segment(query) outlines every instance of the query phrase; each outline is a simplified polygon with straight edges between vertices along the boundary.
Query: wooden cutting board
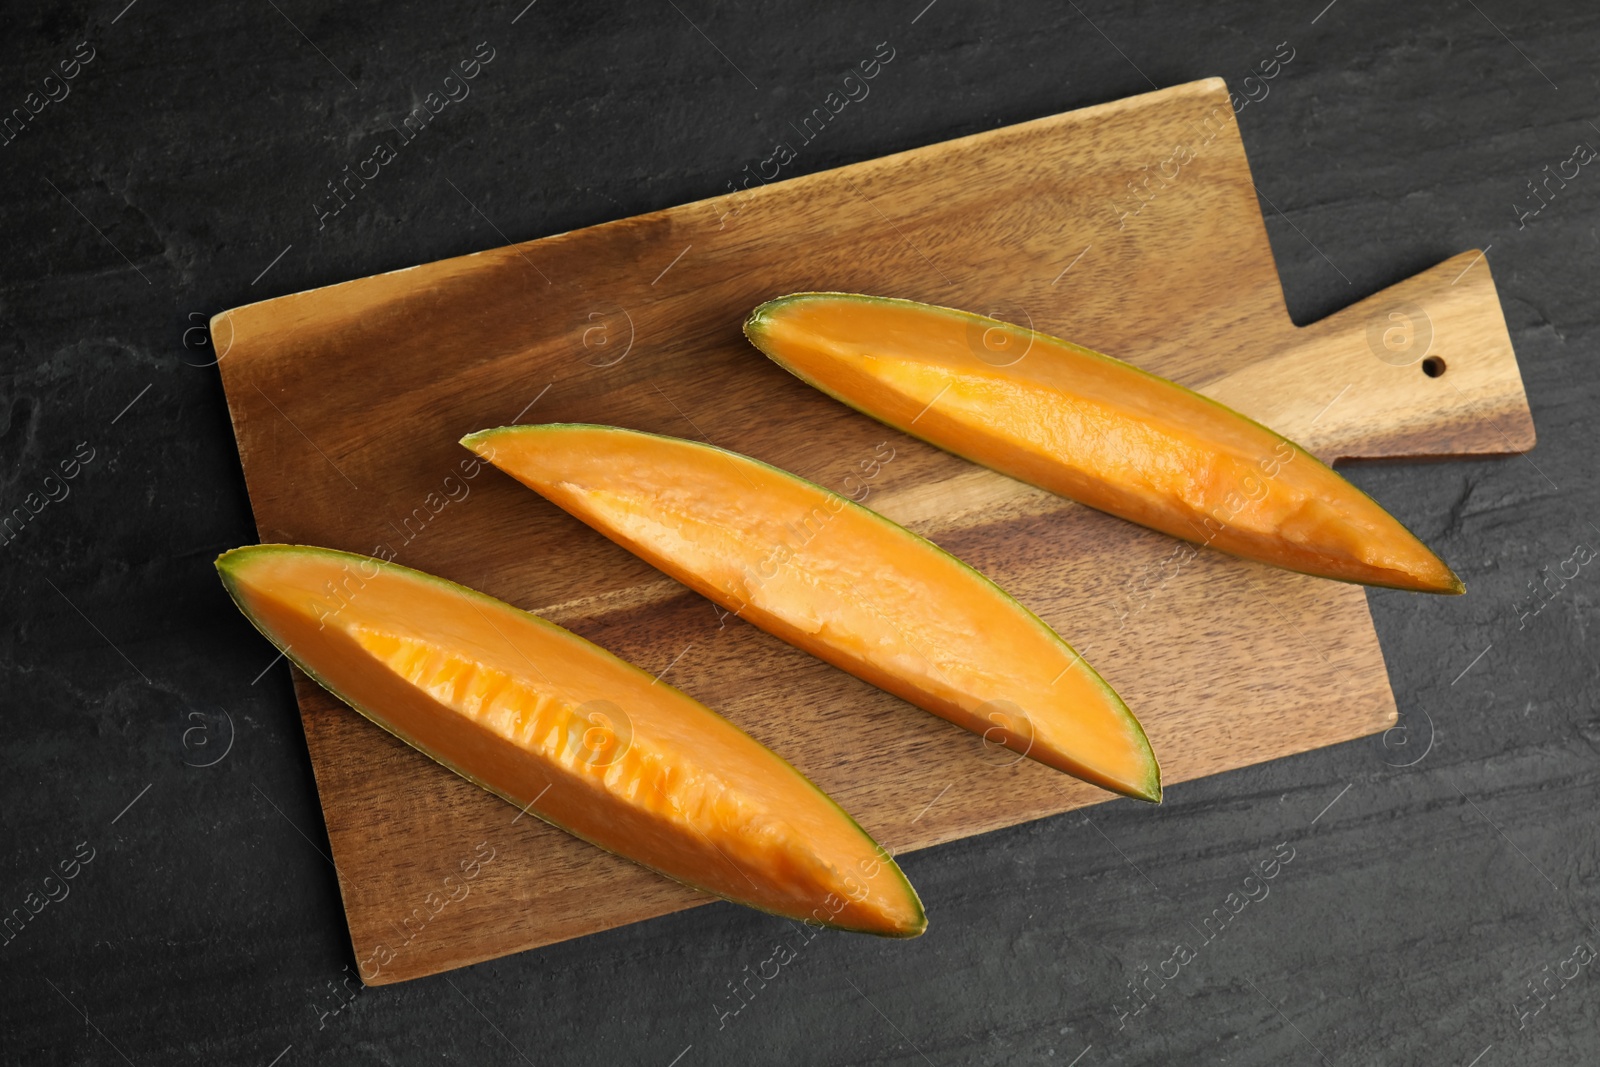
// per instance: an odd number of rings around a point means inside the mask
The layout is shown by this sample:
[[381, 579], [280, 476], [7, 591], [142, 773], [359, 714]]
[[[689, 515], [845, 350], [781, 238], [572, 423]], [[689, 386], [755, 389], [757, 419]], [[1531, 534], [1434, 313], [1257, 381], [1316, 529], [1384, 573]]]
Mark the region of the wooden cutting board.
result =
[[[707, 440], [853, 493], [984, 570], [1073, 642], [1141, 715], [1170, 784], [1373, 733], [1397, 716], [1363, 590], [1200, 551], [979, 469], [860, 416], [791, 378], [744, 342], [739, 326], [755, 303], [792, 290], [827, 289], [894, 295], [991, 313], [1110, 352], [1215, 395], [1329, 458], [1503, 453], [1533, 446], [1533, 425], [1487, 263], [1466, 253], [1307, 328], [1291, 324], [1224, 84], [1215, 78], [774, 184], [647, 215], [251, 305], [218, 315], [211, 324], [260, 538], [378, 553], [484, 590], [576, 630], [703, 700], [793, 761], [897, 853], [1108, 800], [1108, 795], [967, 734], [727, 616], [493, 469], [476, 469], [456, 440], [468, 431], [519, 421], [592, 421]], [[296, 673], [296, 685], [359, 970], [370, 984], [407, 979], [682, 909], [709, 899], [520, 814], [390, 738]]]

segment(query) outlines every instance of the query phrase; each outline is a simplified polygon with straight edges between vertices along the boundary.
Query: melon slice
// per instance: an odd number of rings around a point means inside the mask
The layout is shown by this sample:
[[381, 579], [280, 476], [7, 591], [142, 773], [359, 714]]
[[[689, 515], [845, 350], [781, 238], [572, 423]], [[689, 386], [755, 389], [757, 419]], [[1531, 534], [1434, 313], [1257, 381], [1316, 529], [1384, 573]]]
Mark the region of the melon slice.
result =
[[1225, 406], [1127, 363], [1045, 334], [974, 314], [906, 300], [837, 293], [797, 293], [767, 302], [754, 309], [743, 329], [751, 342], [774, 361], [814, 387], [891, 426], [997, 471], [1167, 534], [1296, 571], [1350, 582], [1437, 593], [1462, 593], [1465, 586], [1442, 560], [1366, 494], [1296, 444]]
[[928, 541], [835, 493], [748, 457], [699, 443], [605, 426], [555, 424], [498, 428], [469, 435], [462, 443], [627, 549], [747, 621], [881, 688], [1007, 748], [1117, 793], [1157, 802], [1161, 794], [1159, 769], [1141, 725], [1109, 685], [1054, 631], [992, 582]]
[[842, 809], [790, 764], [717, 714], [674, 688], [558, 626], [481, 593], [423, 573], [364, 556], [305, 546], [263, 545], [231, 550], [216, 561], [226, 587], [245, 615], [300, 668], [356, 711], [439, 762], [512, 804], [591, 843], [698, 889], [781, 916], [885, 936], [913, 937], [927, 926], [921, 902], [895, 863]]

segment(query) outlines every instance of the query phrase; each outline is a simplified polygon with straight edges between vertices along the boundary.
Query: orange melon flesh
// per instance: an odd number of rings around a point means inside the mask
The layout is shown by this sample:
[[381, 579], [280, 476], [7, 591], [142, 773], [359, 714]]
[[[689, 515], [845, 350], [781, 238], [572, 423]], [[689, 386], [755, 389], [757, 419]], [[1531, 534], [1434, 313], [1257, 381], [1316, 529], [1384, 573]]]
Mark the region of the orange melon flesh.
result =
[[986, 317], [906, 300], [833, 293], [799, 293], [761, 304], [744, 325], [754, 346], [801, 379], [874, 418], [980, 464], [1147, 527], [1251, 559], [1318, 576], [1418, 591], [1461, 594], [1465, 588], [1450, 568], [1371, 498], [1302, 449], [1265, 427], [1193, 391], [1081, 346]]
[[1161, 794], [1159, 769], [1140, 724], [1108, 684], [1056, 633], [991, 582], [939, 548], [875, 513], [825, 489], [750, 458], [698, 443], [610, 427], [565, 424], [508, 427], [472, 434], [462, 443], [629, 550], [747, 621], [889, 692], [1004, 746], [1114, 792], [1157, 802]]
[[705, 706], [568, 631], [485, 595], [411, 569], [362, 556], [303, 546], [263, 545], [229, 551], [216, 562], [229, 592], [249, 619], [305, 672], [379, 726], [515, 806], [597, 845], [706, 892], [790, 918], [887, 936], [915, 936], [927, 926], [921, 903], [895, 863], [848, 815], [790, 764]]

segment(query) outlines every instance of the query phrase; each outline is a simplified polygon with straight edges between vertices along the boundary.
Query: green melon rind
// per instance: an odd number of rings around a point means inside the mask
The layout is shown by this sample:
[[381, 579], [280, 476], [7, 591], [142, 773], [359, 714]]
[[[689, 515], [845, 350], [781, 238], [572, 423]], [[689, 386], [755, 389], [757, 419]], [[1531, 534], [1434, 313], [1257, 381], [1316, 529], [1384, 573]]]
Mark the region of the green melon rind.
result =
[[[906, 539], [913, 545], [953, 561], [982, 588], [1006, 603], [1072, 656], [1108, 698], [1113, 709], [1132, 728], [1149, 764], [1144, 793], [1126, 792], [1121, 795], [1160, 804], [1162, 797], [1160, 768], [1142, 725], [1114, 688], [1063, 638], [1033, 612], [985, 575], [931, 541], [878, 513], [806, 479], [752, 457], [700, 442], [607, 425], [580, 423], [548, 423], [533, 425], [515, 425], [477, 431], [462, 438], [461, 443], [476, 452], [475, 443], [492, 439], [497, 435], [569, 430], [603, 431], [658, 439], [722, 454], [736, 462], [750, 463], [830, 498], [837, 498], [846, 506], [882, 525], [887, 531]], [[1111, 792], [1123, 792], [1095, 783]]]
[[[621, 670], [651, 679], [642, 669], [554, 623], [477, 591], [434, 575], [372, 557], [314, 546], [279, 544], [263, 544], [232, 549], [220, 555], [214, 563], [231, 598], [252, 625], [303, 672], [330, 693], [377, 726], [424, 755], [495, 796], [570, 835], [702, 893], [786, 919], [795, 918], [722, 893], [658, 869], [575, 830], [498, 791], [468, 771], [442, 758], [391, 728], [379, 713], [345, 694], [325, 680], [251, 613], [237, 588], [243, 566], [253, 558], [273, 554], [302, 554], [343, 561], [375, 563], [381, 568], [436, 585], [452, 593], [498, 609], [508, 609], [526, 616], [539, 626], [603, 656]], [[916, 891], [893, 858], [879, 860], [894, 876], [916, 915], [913, 926], [886, 934], [830, 921], [820, 923], [825, 927], [894, 938], [908, 938], [920, 935], [927, 927], [926, 911]], [[847, 822], [882, 858], [889, 855], [833, 798], [782, 757], [772, 753]], [[655, 682], [712, 715], [718, 714], [668, 683]], [[768, 747], [729, 721], [728, 725], [762, 748]]]
[[[951, 316], [965, 322], [1005, 327], [1123, 370], [1131, 371], [1165, 387], [1188, 394], [1290, 446], [1303, 459], [1328, 471], [1355, 496], [1365, 499], [1440, 563], [1453, 580], [1451, 588], [1435, 591], [1453, 595], [1465, 593], [1465, 585], [1449, 566], [1410, 530], [1366, 493], [1298, 444], [1257, 421], [1205, 395], [1125, 361], [1042, 332], [967, 311], [907, 299], [854, 293], [810, 291], [789, 294], [764, 302], [751, 311], [742, 329], [751, 344], [779, 366], [814, 388], [865, 415], [980, 466], [989, 465], [961, 451], [925, 437], [912, 428], [894, 422], [807, 375], [761, 344], [761, 331], [769, 315], [774, 315], [784, 306], [822, 300], [852, 300], [864, 303], [896, 305]], [[1383, 582], [1361, 582], [1272, 563], [1284, 569], [1354, 585], [1417, 591], [1415, 587]], [[1203, 541], [1182, 538], [1205, 547]]]

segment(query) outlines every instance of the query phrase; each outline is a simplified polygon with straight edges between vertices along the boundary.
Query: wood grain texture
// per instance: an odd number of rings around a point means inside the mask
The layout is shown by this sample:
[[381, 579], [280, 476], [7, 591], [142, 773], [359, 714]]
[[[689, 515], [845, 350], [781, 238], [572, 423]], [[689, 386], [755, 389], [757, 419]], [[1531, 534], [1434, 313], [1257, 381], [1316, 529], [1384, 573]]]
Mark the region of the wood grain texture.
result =
[[[1530, 448], [1533, 428], [1487, 264], [1469, 252], [1307, 328], [1290, 322], [1224, 85], [1215, 78], [610, 224], [252, 305], [216, 316], [213, 332], [260, 538], [381, 552], [531, 609], [666, 677], [786, 755], [897, 853], [1102, 801], [1108, 794], [1012, 756], [728, 617], [494, 470], [476, 470], [456, 442], [465, 432], [515, 421], [596, 421], [708, 440], [837, 488], [886, 440], [895, 451], [865, 501], [987, 572], [1082, 650], [1141, 716], [1171, 783], [1352, 738], [1388, 727], [1396, 712], [1363, 591], [1206, 552], [1190, 553], [1171, 540], [968, 465], [850, 411], [793, 379], [745, 343], [739, 325], [756, 302], [797, 289], [837, 289], [916, 298], [1031, 324], [1205, 390], [1331, 458], [1494, 453]], [[296, 684], [358, 965], [372, 984], [403, 980], [677, 910], [708, 899], [538, 823], [407, 749], [298, 675]], [[480, 855], [480, 841], [495, 850], [462, 899], [444, 902], [443, 880]], [[1422, 372], [1424, 354], [1446, 364], [1438, 378]]]

